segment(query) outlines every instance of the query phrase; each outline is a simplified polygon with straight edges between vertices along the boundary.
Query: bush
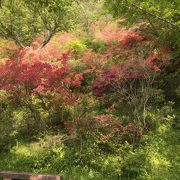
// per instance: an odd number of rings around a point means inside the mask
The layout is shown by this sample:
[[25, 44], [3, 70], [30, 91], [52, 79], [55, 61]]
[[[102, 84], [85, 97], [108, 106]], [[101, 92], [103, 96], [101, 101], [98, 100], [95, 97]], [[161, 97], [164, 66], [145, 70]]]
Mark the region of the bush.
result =
[[90, 37], [86, 37], [88, 38], [83, 39], [83, 43], [89, 48], [96, 52], [101, 52], [105, 50], [106, 50], [107, 46], [105, 42], [100, 40], [92, 40], [94, 39]]
[[67, 46], [68, 46], [68, 47], [72, 53], [72, 55], [73, 55], [75, 59], [77, 59], [83, 55], [86, 51], [87, 49], [86, 45], [77, 40], [72, 40], [74, 41], [70, 41]]

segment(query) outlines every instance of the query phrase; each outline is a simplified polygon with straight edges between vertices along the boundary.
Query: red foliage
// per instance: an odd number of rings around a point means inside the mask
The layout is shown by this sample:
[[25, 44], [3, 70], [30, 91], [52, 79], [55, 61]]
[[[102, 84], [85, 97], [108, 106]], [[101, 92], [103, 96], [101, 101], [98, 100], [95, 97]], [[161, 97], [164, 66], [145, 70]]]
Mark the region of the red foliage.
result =
[[116, 31], [112, 30], [108, 28], [105, 28], [103, 31], [96, 34], [96, 38], [107, 42], [118, 41], [126, 34], [126, 31], [117, 29]]
[[101, 76], [97, 78], [92, 86], [93, 94], [98, 97], [100, 97], [110, 88], [116, 84], [120, 83], [123, 81], [131, 81], [137, 79], [142, 78], [148, 70], [146, 64], [141, 61], [137, 61], [133, 60], [133, 61], [126, 62], [115, 66], [112, 66], [110, 70]]
[[160, 67], [159, 66], [161, 62], [159, 58], [158, 58], [156, 54], [152, 53], [148, 56], [148, 57], [146, 61], [147, 65], [153, 70], [157, 72], [161, 71]]
[[77, 38], [71, 34], [67, 33], [64, 33], [58, 36], [58, 41], [62, 44], [60, 45], [64, 45], [68, 43], [69, 41], [74, 40]]
[[[142, 78], [148, 74], [152, 74], [155, 72], [160, 72], [163, 67], [167, 65], [169, 60], [169, 54], [170, 50], [168, 48], [162, 47], [160, 48], [159, 52], [155, 53], [155, 52], [149, 54], [148, 58], [144, 59], [135, 55], [136, 52], [132, 49], [124, 48], [125, 49], [118, 48], [114, 46], [110, 46], [112, 47], [105, 53], [105, 56], [114, 57], [118, 58], [121, 60], [122, 59], [118, 57], [125, 57], [124, 62], [118, 63], [110, 68], [110, 70], [100, 75], [95, 81], [92, 86], [92, 90], [94, 95], [98, 97], [101, 97], [106, 91], [107, 93], [110, 88], [116, 84], [120, 83], [123, 81], [130, 81]], [[140, 36], [131, 32], [124, 37], [123, 41], [123, 45], [127, 45], [132, 42], [130, 41], [139, 40], [137, 41], [143, 40]]]
[[108, 47], [104, 53], [104, 56], [107, 58], [112, 58], [125, 59], [129, 59], [134, 58], [135, 55], [137, 55], [137, 50], [138, 52], [141, 48], [145, 48], [143, 46], [147, 44], [148, 44], [148, 42], [146, 38], [139, 33], [131, 30], [123, 32], [119, 36], [119, 33], [117, 33], [117, 37], [110, 41], [109, 39], [108, 43]]
[[31, 62], [25, 60], [26, 55], [26, 48], [17, 52], [12, 59], [7, 60], [6, 63], [0, 66], [0, 88], [5, 90], [12, 94], [17, 95], [20, 97], [24, 97], [28, 95], [34, 95], [38, 93], [49, 93], [54, 92], [61, 94], [68, 97], [71, 92], [69, 88], [70, 86], [79, 87], [81, 86], [81, 82], [83, 79], [83, 75], [75, 72], [70, 72], [70, 66], [65, 65], [67, 61], [70, 54], [63, 54], [60, 58], [56, 60], [56, 64], [54, 63], [48, 63], [41, 60], [37, 58], [36, 54], [30, 54], [33, 59]]
[[149, 65], [147, 66], [156, 72], [162, 71], [160, 70], [169, 63], [169, 59], [170, 49], [166, 47], [161, 47], [158, 53], [153, 52], [149, 54], [149, 55], [146, 60], [146, 64]]
[[144, 36], [143, 38], [138, 32], [131, 31], [128, 31], [119, 41], [120, 43], [123, 47], [129, 45], [134, 42], [134, 43], [143, 41], [144, 40]]
[[121, 46], [124, 46], [122, 47], [132, 44], [133, 42], [135, 43], [140, 42], [146, 39], [144, 38], [146, 37], [144, 37], [139, 33], [132, 30], [127, 31], [118, 29], [115, 31], [113, 31], [109, 29], [104, 29], [103, 31], [98, 33], [96, 36], [97, 39], [100, 39], [106, 42], [111, 43], [115, 41], [119, 42]]
[[90, 51], [86, 53], [82, 58], [82, 60], [85, 65], [87, 69], [85, 72], [88, 73], [96, 72], [98, 76], [99, 75], [102, 74], [104, 66], [107, 64], [108, 60], [104, 55], [98, 53], [92, 52], [94, 51]]
[[130, 122], [126, 125], [123, 125], [122, 123], [122, 119], [116, 119], [108, 115], [106, 115], [102, 114], [104, 115], [99, 115], [94, 117], [94, 124], [93, 131], [94, 129], [98, 130], [98, 137], [101, 141], [105, 142], [111, 139], [118, 133], [120, 133], [126, 135], [126, 134], [129, 135], [138, 136], [142, 135], [142, 129], [136, 125], [135, 121]]

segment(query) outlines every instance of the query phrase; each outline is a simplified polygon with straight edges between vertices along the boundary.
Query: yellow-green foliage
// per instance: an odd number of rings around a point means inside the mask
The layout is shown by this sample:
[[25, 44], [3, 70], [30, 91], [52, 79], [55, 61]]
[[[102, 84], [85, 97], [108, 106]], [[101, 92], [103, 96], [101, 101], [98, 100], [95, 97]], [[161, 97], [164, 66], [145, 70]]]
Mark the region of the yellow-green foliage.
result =
[[12, 54], [16, 49], [17, 48], [15, 44], [15, 43], [12, 42], [12, 41], [1, 38], [0, 39], [0, 64], [1, 62], [1, 58], [4, 59], [2, 58], [7, 58], [12, 55]]
[[68, 47], [71, 51], [73, 54], [75, 58], [81, 57], [87, 50], [87, 49], [86, 45], [85, 45], [79, 41], [77, 40], [73, 40], [72, 42], [71, 40], [68, 44]]

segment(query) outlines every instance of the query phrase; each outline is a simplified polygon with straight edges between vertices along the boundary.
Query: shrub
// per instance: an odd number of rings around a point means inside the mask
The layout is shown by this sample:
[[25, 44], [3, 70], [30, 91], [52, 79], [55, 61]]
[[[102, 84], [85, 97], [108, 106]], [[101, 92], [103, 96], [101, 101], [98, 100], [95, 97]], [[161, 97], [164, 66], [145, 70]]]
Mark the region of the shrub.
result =
[[[34, 60], [30, 62], [25, 60], [26, 51], [30, 49], [24, 49], [17, 52], [12, 59], [7, 60], [5, 63], [0, 66], [1, 73], [0, 78], [0, 87], [11, 95], [12, 98], [11, 101], [12, 104], [18, 103], [22, 107], [28, 109], [34, 120], [36, 124], [37, 129], [42, 131], [44, 128], [42, 118], [48, 119], [48, 113], [50, 116], [50, 112], [58, 103], [51, 103], [57, 101], [63, 106], [63, 103], [68, 104], [74, 103], [78, 98], [78, 93], [75, 93], [75, 88], [80, 87], [83, 79], [83, 75], [72, 70], [70, 70], [70, 66], [67, 65], [68, 54], [64, 54], [58, 59], [56, 59], [56, 64], [49, 62], [45, 62], [32, 54], [32, 59]], [[51, 108], [48, 106], [51, 105]]]
[[72, 55], [73, 55], [75, 59], [77, 59], [83, 55], [86, 51], [87, 49], [86, 45], [77, 40], [73, 40], [75, 41], [70, 41], [67, 46], [68, 46], [68, 47], [72, 53]]
[[101, 52], [105, 50], [106, 50], [106, 43], [104, 41], [98, 40], [92, 40], [94, 39], [90, 37], [86, 37], [88, 38], [83, 39], [84, 44], [89, 48], [96, 52]]

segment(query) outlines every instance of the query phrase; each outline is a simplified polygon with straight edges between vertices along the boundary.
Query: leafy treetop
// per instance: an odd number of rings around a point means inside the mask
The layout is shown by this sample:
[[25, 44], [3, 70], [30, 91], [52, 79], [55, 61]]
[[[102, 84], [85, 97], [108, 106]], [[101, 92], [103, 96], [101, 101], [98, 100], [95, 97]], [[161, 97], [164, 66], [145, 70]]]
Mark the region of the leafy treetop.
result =
[[60, 31], [68, 30], [72, 25], [75, 14], [74, 12], [77, 5], [77, 1], [69, 0], [30, 0], [32, 1], [26, 0], [1, 0], [0, 21], [0, 36], [12, 39], [21, 47], [27, 46], [31, 44], [34, 38], [40, 33], [44, 33], [44, 39], [40, 47], [44, 47], [50, 40], [54, 34]]

